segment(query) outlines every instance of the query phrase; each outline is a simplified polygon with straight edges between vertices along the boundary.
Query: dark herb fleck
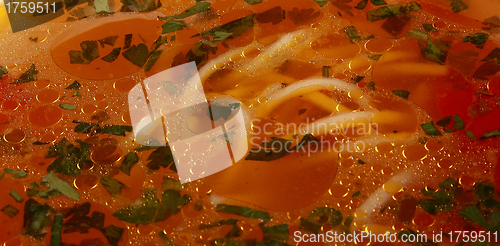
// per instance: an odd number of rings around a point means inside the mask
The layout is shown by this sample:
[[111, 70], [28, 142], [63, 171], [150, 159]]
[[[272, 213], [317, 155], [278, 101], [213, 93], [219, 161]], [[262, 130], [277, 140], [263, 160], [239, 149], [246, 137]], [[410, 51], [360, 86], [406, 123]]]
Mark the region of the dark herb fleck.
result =
[[438, 30], [433, 24], [427, 23], [426, 23], [422, 24], [422, 25], [425, 31], [429, 33], [432, 32], [438, 32]]
[[428, 122], [421, 124], [422, 129], [423, 129], [426, 134], [426, 135], [435, 136], [442, 136], [442, 134], [434, 125], [433, 121], [429, 121], [431, 122]]
[[2, 66], [0, 66], [0, 79], [2, 79], [4, 75], [8, 74], [8, 73], [7, 69]]
[[77, 106], [76, 105], [68, 104], [59, 104], [59, 107], [66, 110], [76, 110], [77, 108]]
[[341, 224], [343, 220], [343, 217], [341, 212], [335, 209], [327, 207], [319, 207], [315, 209], [308, 215], [307, 219], [311, 222], [313, 222], [322, 225], [326, 224], [330, 224], [333, 228]]
[[15, 191], [15, 189], [12, 189], [9, 194], [16, 202], [21, 203], [25, 200], [24, 199], [20, 194]]
[[476, 47], [482, 49], [487, 40], [489, 36], [488, 34], [484, 33], [476, 33], [471, 35], [470, 35], [462, 38], [462, 42], [469, 42], [473, 44], [476, 44]]
[[6, 168], [5, 168], [2, 170], [6, 173], [13, 175], [13, 178], [23, 178], [27, 177], [28, 172], [27, 171], [19, 170], [14, 170]]
[[366, 14], [369, 21], [375, 21], [384, 19], [390, 17], [394, 17], [401, 16], [407, 14], [411, 12], [417, 11], [421, 9], [421, 6], [416, 2], [410, 2], [410, 3], [394, 5], [386, 6], [373, 10], [367, 12]]
[[123, 159], [122, 164], [120, 168], [121, 171], [130, 176], [130, 171], [133, 165], [138, 162], [138, 157], [136, 153], [134, 152], [129, 152], [128, 155], [127, 153]]
[[79, 89], [81, 88], [81, 84], [75, 80], [74, 82], [64, 89], [70, 90], [71, 89]]
[[61, 244], [61, 237], [63, 225], [64, 215], [60, 214], [56, 214], [55, 216], [54, 214], [54, 220], [51, 229], [51, 236], [50, 245], [56, 246], [60, 246]]
[[404, 90], [392, 90], [392, 93], [397, 96], [405, 99], [408, 99], [408, 97], [410, 93], [408, 91]]
[[349, 27], [345, 27], [344, 30], [346, 34], [349, 38], [352, 41], [350, 42], [355, 42], [361, 40], [361, 38], [354, 26], [347, 26]]
[[110, 36], [99, 40], [98, 41], [102, 48], [104, 48], [106, 44], [107, 45], [114, 46], [115, 43], [118, 38], [118, 36]]
[[451, 0], [450, 7], [451, 5], [452, 10], [454, 13], [458, 13], [469, 8], [467, 4], [466, 4], [461, 0]]
[[255, 210], [240, 206], [236, 206], [224, 204], [219, 204], [215, 207], [216, 212], [232, 214], [238, 215], [249, 218], [264, 219], [269, 219], [271, 218], [269, 214], [268, 213], [263, 211]]
[[375, 82], [374, 81], [370, 81], [367, 85], [366, 87], [371, 90], [374, 91], [375, 89]]
[[196, 4], [183, 12], [180, 14], [173, 16], [174, 19], [181, 19], [186, 18], [195, 14], [203, 12], [210, 10], [210, 3], [202, 1], [198, 2], [196, 2]]
[[378, 61], [382, 55], [383, 54], [378, 54], [376, 55], [372, 55], [368, 57], [372, 59], [374, 59], [372, 60]]
[[30, 68], [19, 77], [16, 81], [11, 83], [12, 84], [18, 84], [31, 82], [37, 80], [37, 73], [38, 73], [36, 69], [35, 64], [32, 64]]
[[171, 20], [166, 23], [162, 25], [163, 30], [162, 33], [164, 34], [174, 32], [180, 30], [187, 26], [184, 21]]
[[69, 53], [70, 59], [70, 63], [73, 64], [90, 64], [91, 62], [99, 57], [98, 45], [98, 41], [84, 41], [80, 43], [81, 51], [71, 50]]
[[6, 206], [2, 208], [2, 212], [11, 218], [15, 217], [19, 212], [19, 210], [13, 206], [9, 204], [7, 205]]
[[361, 191], [358, 191], [356, 192], [350, 196], [353, 198], [355, 198], [361, 195]]
[[121, 192], [123, 185], [124, 184], [116, 180], [110, 178], [106, 176], [104, 176], [100, 181], [100, 182], [107, 191], [112, 195], [119, 195]]
[[111, 62], [115, 61], [118, 57], [121, 51], [121, 48], [114, 48], [109, 54], [101, 58], [103, 60], [110, 63]]
[[124, 57], [135, 65], [142, 68], [147, 61], [149, 53], [149, 51], [146, 45], [142, 43], [141, 43], [136, 46], [137, 45], [134, 45], [122, 53]]

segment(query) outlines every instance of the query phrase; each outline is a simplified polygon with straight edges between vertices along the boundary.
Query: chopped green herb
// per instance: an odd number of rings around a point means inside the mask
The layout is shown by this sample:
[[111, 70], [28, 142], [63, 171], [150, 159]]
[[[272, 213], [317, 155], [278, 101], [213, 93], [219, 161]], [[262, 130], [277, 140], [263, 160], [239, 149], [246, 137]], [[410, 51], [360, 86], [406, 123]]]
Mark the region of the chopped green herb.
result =
[[313, 0], [317, 3], [318, 3], [319, 6], [322, 7], [329, 1], [327, 0]]
[[335, 227], [341, 224], [343, 220], [343, 216], [342, 216], [341, 212], [335, 209], [326, 207], [319, 207], [315, 209], [308, 215], [307, 219], [311, 222], [312, 222], [316, 223], [320, 225], [329, 224], [333, 227]]
[[180, 30], [187, 26], [184, 21], [171, 20], [166, 23], [162, 25], [163, 30], [162, 33], [164, 34], [174, 32]]
[[145, 64], [144, 69], [146, 71], [150, 71], [159, 58], [163, 52], [163, 50], [159, 50], [161, 51], [156, 51], [152, 53], [147, 63]]
[[57, 177], [56, 173], [52, 172], [42, 178], [42, 183], [44, 183], [50, 188], [57, 190], [69, 198], [75, 200], [79, 200], [80, 196], [77, 190], [74, 188], [69, 184], [62, 180]]
[[73, 89], [80, 89], [81, 85], [80, 83], [75, 80], [72, 84], [65, 88], [66, 89], [68, 90]]
[[476, 44], [476, 47], [482, 49], [487, 40], [489, 36], [488, 34], [484, 33], [476, 33], [462, 38], [462, 42], [469, 42], [473, 44]]
[[51, 207], [46, 204], [45, 205], [41, 205], [33, 199], [29, 199], [25, 204], [24, 209], [24, 229], [22, 232], [23, 234], [31, 236], [38, 240], [42, 240], [46, 234], [44, 231], [45, 227], [51, 222], [49, 211], [54, 211]]
[[199, 13], [204, 12], [210, 10], [210, 5], [212, 5], [208, 2], [200, 1], [201, 2], [196, 2], [196, 4], [188, 9], [186, 10], [182, 13], [178, 15], [173, 16], [174, 19], [182, 19], [193, 15]]
[[459, 212], [463, 217], [468, 219], [478, 224], [485, 229], [489, 230], [490, 231], [496, 231], [500, 229], [500, 214], [495, 208], [489, 215], [489, 219], [490, 221], [488, 222], [481, 212], [476, 206], [473, 205], [469, 205], [471, 206], [467, 206], [464, 210], [459, 211]]
[[112, 135], [125, 136], [126, 134], [126, 132], [131, 132], [133, 128], [131, 127], [133, 126], [121, 125], [106, 125], [101, 128], [101, 132], [100, 133]]
[[108, 13], [112, 13], [110, 12], [109, 1], [107, 0], [94, 0], [94, 4], [96, 11], [96, 13], [103, 13], [101, 12]]
[[470, 131], [465, 131], [465, 135], [466, 134], [468, 138], [472, 139], [476, 139], [475, 138], [474, 134]]
[[131, 46], [133, 35], [134, 34], [126, 34], [125, 36], [123, 49], [125, 50], [126, 49], [130, 48]]
[[394, 5], [386, 6], [373, 10], [367, 12], [366, 14], [369, 21], [373, 21], [382, 20], [389, 17], [395, 17], [402, 16], [411, 12], [417, 11], [421, 9], [421, 6], [416, 2], [410, 2], [410, 3]]
[[358, 76], [351, 78], [351, 81], [354, 83], [358, 83], [364, 79], [366, 77], [364, 76]]
[[180, 191], [182, 190], [182, 186], [179, 180], [174, 179], [166, 177], [164, 177], [162, 181], [162, 188], [164, 191], [170, 189], [178, 191]]
[[492, 131], [487, 131], [479, 138], [482, 139], [493, 137], [497, 137], [500, 136], [500, 130], [494, 130]]
[[492, 61], [495, 65], [499, 65], [500, 63], [500, 48], [496, 48], [496, 47], [481, 61]]
[[104, 48], [106, 44], [107, 45], [114, 46], [115, 43], [118, 38], [118, 36], [110, 36], [99, 40], [98, 41], [102, 48]]
[[201, 211], [203, 208], [203, 202], [202, 200], [198, 200], [195, 204], [194, 206], [194, 210], [197, 211]]
[[265, 226], [265, 225], [267, 221], [262, 222], [258, 225], [260, 226], [263, 233], [263, 237], [264, 241], [270, 241], [275, 240], [279, 242], [283, 243], [287, 242], [289, 233], [288, 226], [287, 224], [282, 224], [274, 226]]
[[372, 55], [368, 57], [371, 58], [373, 60], [378, 61], [382, 55], [383, 54], [379, 54], [375, 55]]
[[[158, 147], [159, 143], [155, 144], [152, 144], [154, 146], [150, 146], [142, 145], [134, 149], [137, 151], [143, 151], [156, 149], [160, 148]], [[152, 143], [148, 143], [150, 144]]]
[[352, 41], [350, 42], [355, 42], [361, 40], [361, 38], [354, 26], [347, 26], [349, 27], [345, 27], [344, 30], [346, 34], [349, 38]]
[[213, 29], [206, 31], [205, 31], [200, 34], [204, 37], [214, 36], [217, 32], [231, 33], [231, 36], [227, 38], [229, 39], [234, 38], [240, 35], [250, 28], [253, 27], [254, 23], [253, 20], [254, 14], [252, 14], [230, 22], [221, 26], [213, 28]]
[[86, 134], [91, 132], [92, 128], [93, 127], [97, 125], [98, 124], [92, 123], [80, 122], [75, 120], [71, 122], [79, 124], [75, 127], [74, 132], [81, 133], [86, 133]]
[[419, 136], [418, 141], [420, 144], [424, 144], [427, 143], [427, 138], [425, 137], [420, 137]]
[[101, 58], [103, 60], [110, 63], [111, 62], [115, 61], [118, 57], [121, 51], [121, 48], [114, 48], [109, 54]]
[[2, 172], [0, 175], [0, 180], [5, 176], [6, 172]]
[[73, 97], [77, 96], [75, 97], [81, 97], [81, 95], [79, 89], [76, 89], [73, 95], [71, 96]]
[[445, 63], [447, 56], [448, 50], [449, 50], [451, 46], [451, 42], [437, 40], [435, 44], [431, 39], [427, 39], [426, 46], [424, 47], [419, 41], [419, 46], [422, 54], [427, 60], [435, 62], [442, 65]]
[[171, 169], [176, 167], [175, 166], [173, 156], [170, 148], [167, 143], [167, 146], [163, 146], [158, 148], [149, 155], [148, 160], [147, 167], [152, 170], [157, 170], [161, 167], [167, 168], [167, 167], [171, 166], [170, 170]]
[[469, 8], [467, 4], [466, 4], [461, 0], [451, 0], [450, 7], [451, 5], [452, 10], [454, 13], [458, 13]]
[[315, 223], [311, 222], [308, 220], [304, 218], [300, 218], [300, 224], [299, 229], [310, 232], [317, 234], [318, 234], [320, 229], [321, 229], [321, 225], [319, 225]]
[[358, 164], [364, 165], [365, 164], [366, 164], [363, 160], [359, 159], [358, 158], [358, 162], [357, 160]]
[[429, 121], [431, 122], [428, 122], [421, 124], [422, 129], [423, 129], [426, 134], [426, 135], [433, 136], [442, 136], [442, 133], [434, 126], [434, 122], [433, 121]]
[[361, 191], [358, 191], [354, 193], [354, 195], [353, 193], [351, 197], [354, 198], [358, 197], [359, 195], [360, 197]]
[[234, 214], [249, 218], [264, 219], [269, 219], [271, 218], [269, 214], [268, 213], [263, 211], [255, 210], [240, 206], [236, 206], [224, 204], [217, 204], [216, 208], [216, 212], [226, 213], [230, 214]]
[[133, 9], [128, 6], [131, 5], [135, 8], [132, 8], [141, 12], [146, 12], [154, 10], [161, 7], [162, 6], [161, 1], [157, 1], [155, 4], [155, 0], [129, 0], [125, 1], [121, 1], [123, 5], [121, 11], [124, 12], [129, 12], [133, 11], [127, 9]]
[[104, 176], [100, 181], [100, 182], [107, 191], [112, 195], [119, 195], [121, 192], [123, 185], [124, 184], [116, 180], [110, 178], [106, 176]]
[[383, 5], [388, 4], [383, 0], [370, 0], [372, 4], [377, 5], [375, 6], [379, 5]]
[[371, 90], [374, 91], [375, 89], [375, 82], [374, 81], [370, 81], [367, 85], [366, 87]]
[[162, 203], [158, 200], [154, 194], [157, 191], [148, 190], [140, 197], [141, 205], [139, 206], [127, 206], [112, 214], [120, 220], [137, 224], [149, 224], [153, 222], [166, 220], [167, 218], [180, 212], [180, 209], [192, 200], [188, 195], [181, 196], [179, 192], [174, 190], [166, 190], [162, 196]]
[[15, 217], [19, 212], [19, 210], [13, 206], [9, 204], [7, 205], [6, 206], [2, 208], [2, 212], [11, 218]]
[[56, 246], [60, 246], [61, 244], [61, 237], [63, 225], [64, 215], [60, 214], [56, 214], [55, 216], [54, 214], [54, 220], [51, 229], [51, 236], [50, 245]]
[[429, 33], [432, 32], [438, 32], [438, 30], [433, 24], [426, 23], [422, 24], [422, 25], [425, 31]]
[[117, 246], [124, 231], [124, 229], [119, 227], [113, 226], [115, 225], [111, 225], [107, 227], [102, 229], [101, 231], [108, 241], [112, 246]]
[[397, 96], [405, 99], [408, 99], [408, 97], [410, 93], [408, 91], [404, 90], [392, 90], [392, 93]]
[[68, 104], [59, 104], [59, 107], [63, 109], [70, 110], [76, 110], [77, 108], [77, 106], [76, 105]]
[[2, 79], [4, 75], [8, 74], [8, 73], [7, 69], [2, 66], [0, 66], [0, 79]]
[[13, 178], [23, 178], [27, 177], [28, 172], [27, 171], [19, 170], [18, 171], [6, 168], [4, 168], [3, 171], [9, 174], [12, 174], [13, 176]]
[[368, 2], [368, 0], [362, 0], [354, 7], [357, 9], [361, 10], [365, 8]]
[[133, 165], [138, 162], [138, 158], [137, 153], [133, 152], [129, 152], [123, 159], [122, 164], [120, 168], [121, 171], [130, 176], [130, 171]]
[[419, 40], [423, 40], [427, 38], [428, 36], [428, 34], [427, 33], [416, 29], [413, 29], [409, 31], [408, 32], [406, 35], [412, 38], [418, 39]]
[[200, 230], [212, 228], [224, 225], [236, 225], [236, 224], [238, 220], [234, 219], [224, 219], [219, 221], [218, 221], [211, 224], [203, 224], [199, 225], [199, 228]]
[[455, 131], [463, 130], [465, 128], [463, 120], [462, 120], [458, 114], [456, 114], [453, 119], [453, 123], [454, 125]]
[[331, 67], [329, 66], [323, 66], [322, 70], [322, 74], [324, 78], [329, 78], [330, 76], [330, 71]]
[[142, 43], [141, 42], [138, 46], [134, 45], [122, 53], [122, 54], [125, 58], [126, 59], [131, 62], [135, 65], [139, 67], [143, 67], [147, 61], [149, 53], [149, 51], [146, 45]]
[[89, 158], [88, 144], [80, 140], [77, 140], [81, 147], [81, 149], [70, 143], [69, 143], [64, 137], [60, 142], [54, 145], [49, 147], [49, 150], [45, 157], [48, 158], [59, 157], [51, 163], [47, 168], [47, 171], [54, 171], [56, 172], [74, 176], [78, 176], [81, 171], [79, 167], [83, 167], [84, 164], [90, 164], [91, 162]]
[[447, 116], [443, 118], [436, 122], [436, 125], [443, 127], [446, 127], [451, 123], [452, 117], [450, 114], [449, 116]]
[[180, 91], [178, 90], [176, 86], [174, 86], [171, 82], [167, 81], [161, 81], [160, 84], [164, 90], [171, 94], [171, 95], [175, 95], [179, 94]]
[[98, 41], [84, 41], [80, 43], [81, 51], [71, 50], [69, 53], [70, 59], [70, 63], [73, 64], [90, 64], [91, 62], [99, 57], [98, 45]]
[[95, 212], [92, 212], [90, 226], [94, 228], [101, 229], [104, 227], [105, 214], [97, 211], [93, 211]]
[[221, 118], [222, 118], [225, 120], [227, 120], [231, 114], [231, 108], [226, 106], [212, 105], [207, 109], [207, 111], [206, 115], [210, 117], [213, 121], [215, 121]]
[[12, 189], [9, 194], [16, 202], [21, 203], [24, 201], [24, 198], [18, 193], [13, 189]]
[[37, 80], [37, 75], [38, 73], [36, 69], [35, 64], [32, 64], [30, 68], [19, 77], [16, 81], [11, 83], [12, 84], [18, 84], [31, 82]]

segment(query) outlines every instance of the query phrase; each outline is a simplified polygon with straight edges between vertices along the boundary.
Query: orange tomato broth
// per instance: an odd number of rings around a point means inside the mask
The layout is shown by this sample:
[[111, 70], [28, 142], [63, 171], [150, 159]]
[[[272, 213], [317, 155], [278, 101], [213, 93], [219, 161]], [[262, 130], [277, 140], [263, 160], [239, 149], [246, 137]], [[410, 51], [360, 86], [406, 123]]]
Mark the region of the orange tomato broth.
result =
[[[74, 201], [63, 195], [46, 200], [36, 196], [31, 197], [41, 204], [47, 203], [56, 213], [65, 214], [73, 207], [90, 201], [91, 209], [105, 214], [104, 227], [111, 225], [125, 229], [117, 245], [156, 245], [167, 244], [158, 234], [163, 233], [176, 245], [212, 245], [232, 228], [228, 225], [199, 230], [199, 226], [234, 217], [242, 234], [233, 240], [253, 239], [261, 241], [266, 239], [257, 219], [217, 212], [214, 205], [222, 203], [246, 207], [267, 212], [273, 217], [265, 226], [288, 224], [289, 237], [284, 242], [294, 245], [331, 245], [327, 243], [298, 243], [293, 241], [294, 232], [299, 231], [300, 220], [317, 207], [329, 207], [341, 212], [344, 219], [353, 215], [351, 230], [395, 233], [410, 229], [422, 233], [456, 230], [485, 230], [457, 213], [474, 202], [470, 195], [459, 196], [454, 210], [431, 215], [416, 204], [404, 206], [412, 216], [401, 220], [401, 211], [388, 211], [410, 196], [417, 200], [426, 198], [419, 192], [423, 187], [437, 189], [440, 182], [450, 177], [458, 180], [463, 190], [468, 191], [481, 181], [498, 182], [496, 174], [499, 141], [496, 137], [479, 139], [485, 132], [500, 129], [498, 94], [500, 90], [500, 74], [491, 74], [481, 79], [473, 76], [482, 59], [500, 44], [498, 34], [491, 33], [483, 48], [462, 41], [463, 36], [489, 31], [483, 22], [499, 4], [490, 1], [466, 2], [470, 8], [458, 14], [451, 12], [448, 1], [418, 1], [423, 10], [412, 12], [398, 33], [390, 33], [382, 27], [385, 20], [371, 22], [366, 20], [366, 12], [380, 7], [369, 2], [363, 10], [354, 8], [359, 2], [335, 0], [321, 7], [314, 1], [266, 1], [252, 5], [239, 0], [211, 0], [211, 12], [187, 18], [188, 28], [165, 35], [177, 37], [160, 47], [163, 53], [149, 72], [119, 56], [112, 64], [97, 60], [87, 65], [70, 64], [68, 52], [79, 48], [81, 42], [118, 35], [117, 43], [123, 43], [126, 33], [141, 37], [132, 40], [131, 46], [145, 43], [149, 48], [160, 34], [164, 21], [156, 19], [157, 15], [175, 15], [194, 5], [195, 1], [162, 1], [163, 7], [152, 13], [135, 13], [125, 16], [92, 16], [82, 20], [64, 22], [60, 19], [19, 33], [7, 32], [1, 35], [4, 47], [0, 52], [1, 62], [8, 72], [0, 81], [1, 108], [0, 117], [2, 168], [28, 171], [27, 178], [15, 178], [7, 173], [0, 181], [1, 191], [0, 209], [10, 204], [20, 211], [13, 219], [0, 212], [0, 241], [6, 245], [50, 245], [51, 224], [41, 231], [48, 234], [40, 241], [23, 234], [23, 213], [30, 181], [39, 183], [54, 158], [45, 158], [48, 148], [65, 138], [71, 142], [82, 139], [91, 146], [92, 166], [85, 166], [78, 177], [61, 174], [57, 176], [77, 189], [81, 199]], [[234, 49], [258, 43], [260, 48], [246, 49], [203, 82], [208, 99], [228, 94], [241, 101], [243, 107], [251, 109], [260, 105], [251, 100], [278, 82], [289, 85], [311, 77], [321, 77], [326, 65], [327, 76], [353, 84], [356, 76], [364, 76], [356, 85], [363, 94], [323, 90], [315, 92], [340, 102], [332, 111], [321, 107], [306, 95], [292, 97], [260, 117], [254, 129], [270, 122], [275, 128], [256, 135], [261, 143], [273, 137], [291, 138], [286, 134], [276, 134], [280, 124], [293, 123], [298, 124], [340, 112], [360, 112], [359, 98], [369, 98], [370, 107], [377, 110], [370, 122], [362, 122], [366, 127], [376, 131], [385, 137], [367, 144], [362, 152], [357, 150], [311, 154], [293, 153], [272, 162], [243, 160], [228, 169], [185, 185], [180, 191], [193, 199], [176, 214], [163, 221], [144, 225], [137, 225], [119, 220], [112, 213], [135, 202], [147, 188], [156, 190], [161, 198], [163, 177], [178, 179], [178, 174], [168, 168], [150, 170], [146, 165], [153, 150], [133, 151], [138, 145], [130, 132], [125, 137], [105, 134], [91, 135], [74, 132], [75, 124], [71, 121], [96, 122], [94, 116], [106, 111], [108, 125], [131, 125], [127, 102], [128, 92], [145, 78], [187, 61], [183, 57], [201, 38], [198, 33], [253, 13], [263, 13], [278, 6], [286, 17], [277, 23], [262, 20], [276, 15], [254, 17], [254, 26], [237, 37], [225, 41], [209, 59], [214, 59]], [[301, 29], [308, 31], [302, 38], [313, 37], [309, 44], [282, 62], [275, 62], [252, 74], [246, 73], [238, 64], [243, 59], [267, 59], [259, 54], [285, 34]], [[425, 22], [439, 30], [428, 34], [432, 40], [441, 39], [452, 42], [446, 62], [443, 66], [424, 59], [417, 39], [405, 35], [412, 29], [422, 30]], [[420, 125], [431, 120], [435, 122], [449, 115], [461, 117], [465, 125], [465, 129], [435, 137], [426, 136]], [[88, 233], [62, 233], [62, 243], [88, 245], [109, 243], [96, 228], [90, 228]], [[376, 212], [357, 210], [380, 188], [393, 197], [383, 205], [389, 210], [380, 214], [381, 207], [373, 208]], [[100, 182], [105, 175], [124, 184], [119, 196], [111, 196]], [[125, 154], [136, 151], [140, 159], [126, 176], [120, 169]], [[27, 83], [11, 84], [34, 63], [38, 71], [38, 80]], [[388, 180], [406, 170], [410, 170], [414, 180], [408, 185]], [[338, 134], [320, 138], [326, 141], [370, 138], [370, 136]], [[351, 41], [343, 28], [354, 25], [361, 40]], [[76, 80], [81, 84], [81, 97], [73, 96], [76, 91], [64, 89]], [[14, 188], [25, 200], [20, 203], [14, 202], [9, 193]], [[407, 100], [394, 96], [392, 90], [404, 90], [410, 92]], [[471, 63], [463, 57], [472, 50], [479, 61]], [[324, 224], [318, 233], [342, 229]], [[77, 110], [62, 109], [59, 104], [77, 105]], [[113, 49], [105, 45], [99, 52], [107, 55]], [[385, 242], [371, 245], [411, 245]], [[202, 210], [195, 209], [196, 201], [202, 201]], [[466, 130], [475, 135], [475, 140], [467, 137]], [[32, 145], [35, 141], [51, 143], [46, 145]], [[411, 1], [387, 1], [389, 5]], [[374, 81], [375, 89], [370, 89], [369, 81]], [[369, 57], [382, 54], [378, 61]]]

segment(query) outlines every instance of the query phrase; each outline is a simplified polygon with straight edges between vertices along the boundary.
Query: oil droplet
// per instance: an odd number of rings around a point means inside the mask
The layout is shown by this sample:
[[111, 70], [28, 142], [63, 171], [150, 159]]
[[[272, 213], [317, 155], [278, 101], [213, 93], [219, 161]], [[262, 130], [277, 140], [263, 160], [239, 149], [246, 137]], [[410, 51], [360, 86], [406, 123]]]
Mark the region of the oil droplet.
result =
[[17, 144], [22, 142], [25, 138], [26, 136], [23, 130], [19, 129], [13, 129], [13, 130], [9, 132], [4, 135], [4, 140], [9, 143], [13, 144]]
[[94, 100], [99, 102], [104, 100], [105, 99], [105, 95], [100, 93], [98, 95], [97, 93], [94, 97]]
[[117, 140], [112, 138], [106, 138], [108, 139], [104, 139], [100, 140], [98, 144], [93, 148], [90, 156], [93, 162], [97, 164], [105, 165], [109, 165], [114, 163], [120, 160], [123, 153], [121, 149], [117, 147]]
[[2, 103], [2, 108], [7, 111], [15, 111], [19, 106], [18, 102], [13, 100], [7, 100]]
[[53, 105], [45, 105], [37, 108], [30, 112], [28, 118], [30, 123], [37, 126], [44, 127], [48, 127], [57, 124], [61, 119], [63, 114], [62, 109]]
[[351, 112], [356, 111], [358, 110], [360, 106], [356, 103], [354, 102], [346, 101], [341, 103], [336, 106], [336, 110], [339, 112]]
[[411, 145], [413, 146], [408, 146], [404, 149], [403, 154], [407, 159], [414, 161], [421, 160], [426, 157], [427, 153], [427, 152], [426, 148], [422, 145]]
[[452, 167], [454, 162], [449, 159], [443, 159], [439, 161], [438, 166], [443, 169], [448, 169]]
[[89, 174], [81, 174], [75, 179], [74, 186], [78, 189], [86, 191], [93, 189], [96, 187], [97, 187], [98, 182], [98, 178], [96, 176]]
[[367, 212], [363, 210], [358, 210], [360, 211], [356, 211], [354, 214], [354, 215], [356, 218], [360, 218], [361, 219], [366, 217], [367, 216]]
[[353, 99], [359, 99], [363, 98], [363, 92], [359, 90], [353, 90], [355, 91], [350, 91], [348, 94], [349, 97]]
[[124, 79], [120, 79], [113, 84], [113, 88], [118, 91], [120, 92], [127, 93], [137, 84], [137, 82], [129, 78], [122, 78]]
[[45, 79], [40, 79], [42, 80], [37, 80], [35, 83], [35, 87], [39, 88], [37, 89], [42, 89], [47, 88], [50, 84], [50, 82], [49, 81]]
[[47, 104], [56, 102], [59, 98], [60, 96], [58, 91], [53, 89], [44, 89], [37, 94], [36, 99], [41, 103]]
[[339, 155], [341, 159], [350, 159], [352, 157], [352, 153], [348, 151], [342, 151]]
[[373, 234], [385, 234], [389, 232], [390, 230], [391, 229], [387, 226], [385, 226], [380, 224], [374, 223], [370, 223], [372, 224], [367, 225], [365, 229], [367, 232], [371, 232]]
[[385, 175], [392, 175], [393, 173], [393, 172], [392, 168], [388, 167], [386, 167], [382, 169], [381, 173]]
[[250, 47], [246, 49], [242, 52], [242, 55], [247, 58], [254, 58], [260, 55], [261, 51], [257, 48], [255, 47]]
[[471, 187], [475, 185], [475, 179], [473, 177], [466, 175], [462, 176], [459, 180], [460, 184], [465, 187]]
[[351, 42], [349, 38], [345, 35], [330, 35], [319, 38], [315, 40], [311, 43], [311, 48], [317, 52], [328, 57], [338, 59], [344, 59], [353, 58], [357, 56], [361, 50], [358, 44]]
[[369, 51], [375, 53], [381, 53], [386, 51], [393, 47], [393, 40], [384, 38], [374, 38], [365, 43], [365, 48]]
[[48, 34], [47, 32], [37, 31], [33, 31], [35, 32], [31, 32], [28, 36], [28, 39], [33, 42], [38, 43], [44, 42], [47, 38]]
[[149, 235], [153, 233], [154, 231], [154, 227], [150, 225], [141, 225], [137, 226], [137, 233], [141, 234], [142, 235]]
[[60, 134], [64, 133], [65, 129], [64, 127], [56, 127], [52, 130], [52, 134], [53, 133], [56, 135], [62, 135]]
[[84, 105], [81, 110], [82, 110], [83, 113], [88, 114], [92, 114], [96, 113], [97, 109], [98, 109], [96, 105], [90, 104], [86, 104], [88, 105]]
[[377, 173], [382, 171], [383, 170], [383, 166], [379, 164], [374, 164], [371, 168], [372, 171], [377, 172]]
[[47, 30], [47, 33], [51, 35], [56, 35], [61, 33], [65, 28], [65, 26], [63, 25], [57, 25], [52, 27]]
[[110, 106], [109, 105], [108, 103], [103, 101], [104, 102], [99, 102], [97, 106], [99, 109], [106, 109]]
[[362, 73], [370, 69], [372, 65], [370, 60], [364, 58], [358, 57], [349, 62], [349, 67], [352, 72]]
[[50, 132], [49, 132], [45, 134], [38, 140], [43, 143], [49, 142], [51, 143], [55, 141], [57, 137], [54, 133]]
[[129, 125], [131, 125], [131, 119], [130, 114], [129, 112], [125, 112], [125, 114], [124, 112], [121, 118], [123, 122]]
[[390, 180], [383, 184], [383, 190], [390, 194], [394, 194], [393, 195], [399, 192], [403, 189], [403, 185], [399, 182]]
[[416, 214], [413, 220], [412, 221], [413, 224], [420, 227], [428, 227], [432, 226], [435, 222], [435, 220], [432, 215], [422, 212], [417, 214]]
[[334, 197], [344, 197], [348, 195], [349, 190], [348, 188], [342, 185], [338, 184], [333, 184], [329, 190], [330, 195], [331, 195]]
[[353, 225], [358, 228], [360, 229], [365, 227], [366, 226], [366, 222], [363, 220], [358, 220], [354, 222]]
[[444, 144], [441, 140], [435, 139], [428, 139], [426, 145], [425, 143], [425, 148], [429, 151], [439, 151], [443, 149], [444, 148]]
[[379, 143], [376, 147], [376, 151], [380, 153], [381, 154], [391, 154], [394, 149], [394, 148], [393, 144], [388, 142], [383, 142], [385, 143]]

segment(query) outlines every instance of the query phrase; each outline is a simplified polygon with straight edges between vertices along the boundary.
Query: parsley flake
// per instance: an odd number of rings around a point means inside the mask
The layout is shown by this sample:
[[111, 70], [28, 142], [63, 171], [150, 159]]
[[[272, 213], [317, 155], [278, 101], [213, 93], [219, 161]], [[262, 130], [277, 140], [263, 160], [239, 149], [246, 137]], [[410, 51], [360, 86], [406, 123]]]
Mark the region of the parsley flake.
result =
[[70, 59], [70, 63], [73, 64], [90, 64], [91, 62], [99, 57], [98, 45], [98, 41], [84, 41], [80, 43], [81, 51], [73, 50], [72, 49], [69, 53]]
[[452, 10], [454, 13], [458, 13], [469, 8], [467, 4], [466, 4], [461, 0], [451, 0], [450, 7], [451, 5]]
[[32, 64], [30, 68], [19, 77], [16, 81], [11, 83], [12, 84], [18, 84], [31, 82], [37, 80], [37, 75], [38, 73], [36, 69], [35, 64]]
[[57, 190], [63, 194], [64, 195], [73, 200], [79, 200], [80, 196], [77, 190], [71, 186], [71, 185], [60, 179], [57, 176], [53, 171], [42, 178], [42, 183], [44, 183], [50, 188]]
[[417, 11], [421, 9], [422, 7], [417, 3], [419, 2], [410, 2], [410, 3], [394, 5], [386, 6], [373, 10], [367, 12], [366, 14], [369, 21], [374, 21], [381, 20], [385, 19], [389, 17], [395, 17], [402, 16], [411, 12]]
[[429, 121], [431, 122], [428, 122], [421, 124], [422, 129], [423, 129], [426, 134], [426, 135], [435, 136], [442, 136], [442, 133], [434, 126], [434, 122], [433, 121]]
[[225, 204], [217, 204], [216, 209], [215, 207], [216, 212], [232, 214], [238, 215], [249, 218], [262, 219], [271, 219], [270, 215], [266, 212], [252, 209], [240, 206], [229, 205]]

